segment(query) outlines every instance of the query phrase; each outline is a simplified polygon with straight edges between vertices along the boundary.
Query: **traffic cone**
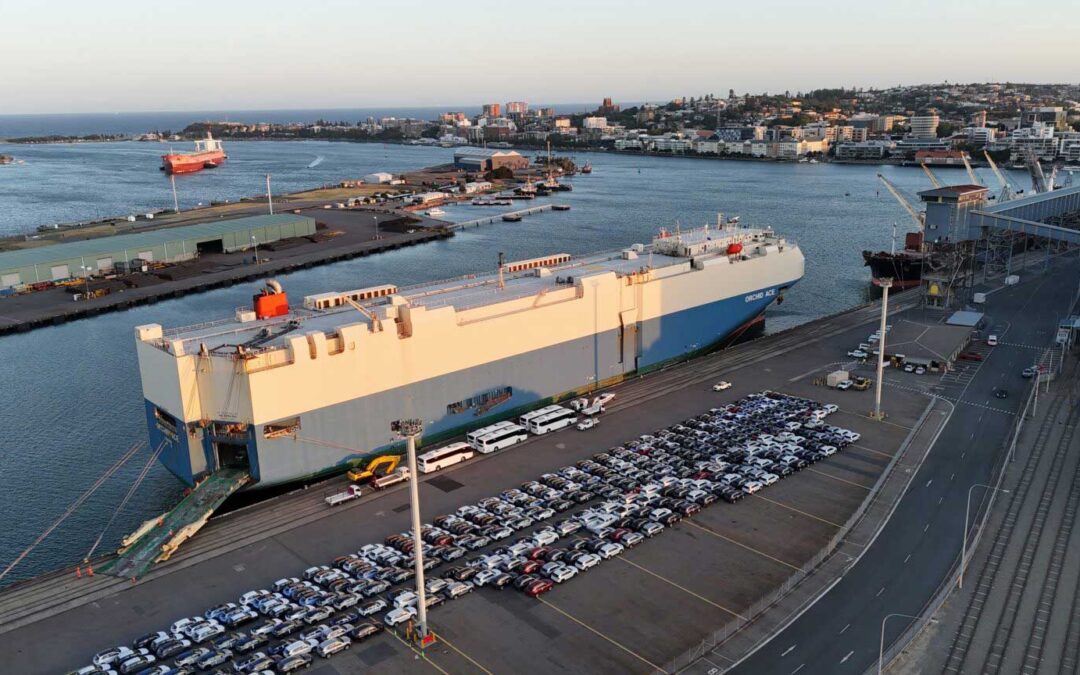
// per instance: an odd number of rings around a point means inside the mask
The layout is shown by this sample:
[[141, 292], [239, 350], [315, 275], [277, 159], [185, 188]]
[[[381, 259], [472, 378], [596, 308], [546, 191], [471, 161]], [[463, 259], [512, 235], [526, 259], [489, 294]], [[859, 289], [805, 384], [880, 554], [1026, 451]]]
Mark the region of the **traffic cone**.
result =
[[93, 568], [88, 562], [87, 567], [87, 576], [89, 577], [93, 577], [94, 575]]
[[80, 564], [79, 566], [78, 564], [76, 567], [76, 575], [77, 579], [82, 577]]

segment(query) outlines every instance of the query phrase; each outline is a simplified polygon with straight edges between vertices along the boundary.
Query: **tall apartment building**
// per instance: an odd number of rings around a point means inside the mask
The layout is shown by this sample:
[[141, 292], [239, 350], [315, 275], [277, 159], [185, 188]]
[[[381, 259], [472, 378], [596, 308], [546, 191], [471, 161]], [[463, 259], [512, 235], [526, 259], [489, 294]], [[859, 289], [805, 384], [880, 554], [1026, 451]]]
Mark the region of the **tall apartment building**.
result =
[[483, 116], [488, 117], [501, 117], [501, 107], [499, 103], [492, 103], [488, 104], [484, 104], [482, 112]]
[[908, 135], [910, 138], [921, 139], [932, 139], [937, 137], [937, 130], [939, 123], [939, 116], [936, 114], [928, 114], [914, 116], [910, 118], [910, 131]]
[[521, 101], [514, 101], [505, 103], [506, 113], [507, 115], [512, 114], [526, 114], [528, 111], [528, 103]]
[[1047, 125], [1058, 131], [1065, 131], [1068, 129], [1066, 117], [1066, 112], [1063, 107], [1057, 106], [1043, 106], [1041, 107], [1034, 107], [1022, 110], [1021, 115], [1021, 127], [1032, 127], [1039, 123]]

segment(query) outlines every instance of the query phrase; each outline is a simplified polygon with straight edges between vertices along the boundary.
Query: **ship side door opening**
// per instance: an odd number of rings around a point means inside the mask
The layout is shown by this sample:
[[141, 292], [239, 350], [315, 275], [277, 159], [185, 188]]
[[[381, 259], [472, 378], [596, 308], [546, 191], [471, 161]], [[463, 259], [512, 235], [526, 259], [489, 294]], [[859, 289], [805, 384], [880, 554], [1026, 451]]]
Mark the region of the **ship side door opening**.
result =
[[247, 446], [235, 443], [218, 441], [214, 444], [217, 457], [218, 468], [229, 468], [250, 469], [250, 464]]
[[216, 459], [216, 469], [231, 468], [248, 470], [251, 468], [248, 450], [249, 438], [249, 425], [240, 423], [214, 423], [211, 428], [211, 437]]

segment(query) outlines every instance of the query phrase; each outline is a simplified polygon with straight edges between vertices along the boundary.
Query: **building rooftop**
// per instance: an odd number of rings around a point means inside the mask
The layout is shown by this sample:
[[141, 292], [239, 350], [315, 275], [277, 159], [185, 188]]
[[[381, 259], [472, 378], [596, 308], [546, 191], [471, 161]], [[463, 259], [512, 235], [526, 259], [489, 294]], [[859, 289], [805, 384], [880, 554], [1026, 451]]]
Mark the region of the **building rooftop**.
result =
[[919, 192], [918, 196], [923, 199], [956, 198], [977, 193], [984, 193], [988, 192], [988, 188], [978, 185], [965, 185], [947, 186]]
[[455, 151], [455, 157], [466, 157], [468, 156], [481, 157], [512, 156], [521, 154], [514, 150], [487, 148], [468, 147], [459, 149]]
[[124, 250], [135, 252], [166, 243], [184, 241], [213, 240], [225, 234], [253, 230], [311, 218], [293, 214], [275, 214], [255, 216], [183, 226], [169, 227], [149, 231], [93, 238], [12, 251], [0, 252], [0, 269], [12, 269], [83, 257], [90, 258], [96, 255]]

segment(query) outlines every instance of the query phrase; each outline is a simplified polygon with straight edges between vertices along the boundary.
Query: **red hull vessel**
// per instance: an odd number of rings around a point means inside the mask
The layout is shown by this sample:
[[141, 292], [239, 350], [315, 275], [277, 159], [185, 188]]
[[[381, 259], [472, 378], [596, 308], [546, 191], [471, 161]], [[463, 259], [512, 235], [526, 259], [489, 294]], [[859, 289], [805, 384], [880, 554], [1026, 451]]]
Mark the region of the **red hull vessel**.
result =
[[222, 147], [221, 141], [213, 139], [208, 132], [206, 139], [195, 141], [195, 153], [171, 153], [162, 156], [162, 170], [169, 174], [177, 174], [197, 172], [205, 168], [214, 168], [221, 164], [227, 157]]

